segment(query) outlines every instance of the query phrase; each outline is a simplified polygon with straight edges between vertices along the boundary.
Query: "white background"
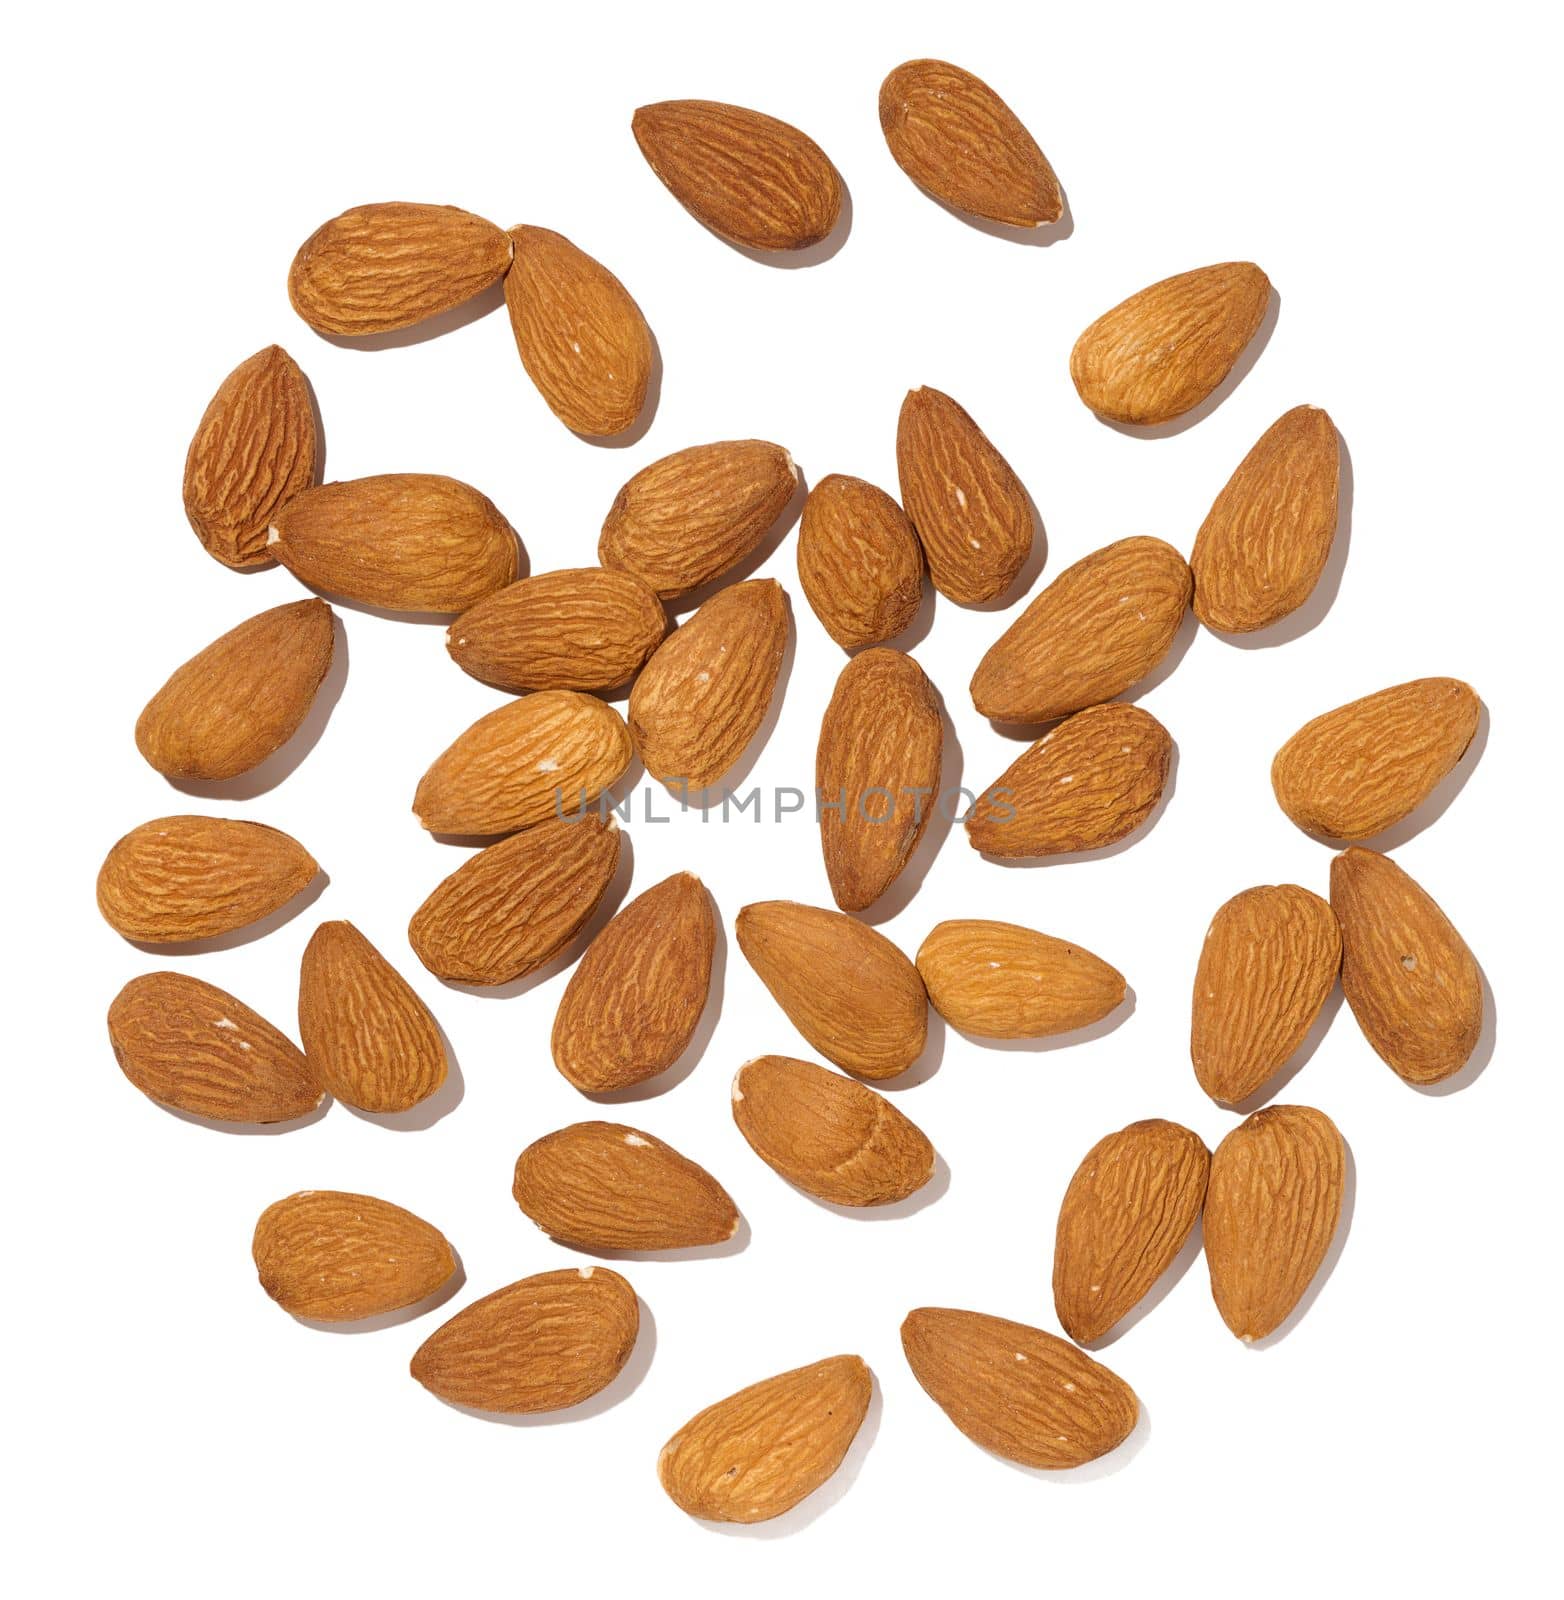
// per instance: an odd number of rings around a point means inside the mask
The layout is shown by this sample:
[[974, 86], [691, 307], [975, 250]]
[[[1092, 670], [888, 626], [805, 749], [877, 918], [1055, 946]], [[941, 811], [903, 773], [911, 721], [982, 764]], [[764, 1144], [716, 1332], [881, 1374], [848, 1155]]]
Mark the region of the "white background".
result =
[[[12, 40], [8, 503], [13, 992], [8, 1009], [8, 1424], [24, 1593], [122, 1586], [138, 1573], [163, 1593], [439, 1592], [782, 1594], [873, 1588], [1294, 1593], [1386, 1583], [1442, 1596], [1480, 1582], [1531, 1592], [1553, 1459], [1558, 1104], [1556, 855], [1557, 256], [1540, 40], [1523, 7], [1207, 6], [852, 6], [782, 7], [269, 6], [58, 10]], [[844, 1216], [802, 1198], [749, 1153], [728, 1115], [731, 1071], [759, 1052], [810, 1053], [729, 943], [719, 1022], [671, 1091], [612, 1111], [672, 1141], [729, 1186], [753, 1233], [736, 1255], [627, 1265], [649, 1313], [632, 1372], [586, 1415], [511, 1427], [449, 1410], [407, 1377], [408, 1356], [443, 1314], [355, 1336], [301, 1326], [256, 1287], [248, 1237], [262, 1207], [299, 1187], [359, 1188], [406, 1204], [447, 1231], [466, 1267], [454, 1308], [521, 1275], [582, 1260], [540, 1236], [509, 1199], [512, 1160], [531, 1138], [597, 1111], [553, 1070], [546, 1047], [563, 968], [508, 999], [453, 992], [422, 971], [404, 943], [407, 916], [464, 852], [423, 836], [409, 810], [416, 778], [452, 736], [501, 699], [448, 662], [440, 629], [341, 608], [352, 661], [318, 744], [285, 783], [253, 799], [180, 795], [137, 758], [133, 719], [172, 667], [240, 619], [302, 593], [284, 570], [239, 577], [202, 554], [178, 502], [184, 447], [213, 388], [239, 359], [282, 341], [317, 387], [331, 479], [394, 470], [448, 472], [482, 487], [517, 525], [534, 571], [589, 562], [613, 492], [635, 468], [686, 443], [758, 435], [788, 446], [809, 479], [854, 472], [894, 490], [894, 418], [908, 386], [938, 385], [970, 408], [1030, 487], [1047, 529], [1047, 577], [1108, 539], [1151, 532], [1186, 550], [1211, 499], [1262, 428], [1298, 402], [1327, 406], [1350, 446], [1354, 490], [1336, 599], [1280, 648], [1246, 648], [1188, 629], [1176, 668], [1142, 697], [1178, 741], [1177, 791], [1150, 832], [1107, 859], [1017, 869], [981, 862], [956, 831], [885, 931], [909, 952], [942, 916], [1002, 916], [1080, 941], [1128, 974], [1136, 1005], [1114, 1031], [1070, 1048], [993, 1050], [950, 1034], [894, 1094], [949, 1164], [949, 1189], [911, 1216]], [[1122, 1453], [1079, 1474], [1024, 1473], [971, 1446], [918, 1389], [899, 1352], [898, 1321], [917, 1303], [969, 1306], [1056, 1328], [1047, 1281], [1058, 1197], [1089, 1144], [1136, 1117], [1172, 1116], [1215, 1143], [1237, 1119], [1204, 1100], [1186, 1057], [1189, 986], [1205, 924], [1222, 899], [1259, 881], [1325, 886], [1330, 854], [1286, 822], [1267, 787], [1270, 754], [1303, 719], [1359, 694], [1426, 673], [1469, 678], [1492, 712], [1483, 748], [1395, 855], [1440, 901], [1486, 966], [1498, 1019], [1457, 1093], [1416, 1093], [1374, 1058], [1344, 1008], [1286, 1093], [1335, 1117], [1356, 1158], [1350, 1237], [1307, 1315], [1273, 1348], [1243, 1349], [1216, 1316], [1200, 1259], [1104, 1357], [1142, 1396], [1149, 1422]], [[399, 197], [556, 227], [619, 273], [655, 327], [666, 368], [651, 430], [622, 450], [569, 437], [526, 382], [502, 310], [425, 341], [366, 353], [319, 340], [290, 313], [284, 275], [298, 242], [346, 205]], [[464, 1093], [432, 1127], [396, 1132], [342, 1108], [280, 1137], [221, 1133], [159, 1111], [115, 1070], [102, 1013], [129, 976], [167, 964], [226, 986], [291, 1032], [299, 952], [325, 916], [351, 918], [410, 975], [451, 1035]], [[845, 1472], [795, 1515], [743, 1537], [688, 1521], [656, 1486], [657, 1447], [695, 1409], [758, 1377], [837, 1351], [860, 1351], [878, 1376], [876, 1407]], [[635, 105], [678, 95], [723, 98], [793, 119], [825, 146], [852, 190], [852, 231], [838, 255], [798, 271], [753, 262], [704, 232], [652, 178], [629, 135]], [[1075, 334], [1122, 295], [1175, 271], [1233, 257], [1260, 261], [1280, 291], [1280, 319], [1251, 371], [1198, 426], [1146, 441], [1095, 422], [1066, 377]], [[91, 884], [106, 847], [141, 820], [183, 810], [255, 817], [294, 832], [324, 863], [330, 887], [283, 927], [220, 952], [164, 958], [125, 945], [95, 915]], [[989, 78], [1035, 132], [1068, 191], [1074, 232], [1043, 249], [991, 236], [933, 205], [891, 163], [875, 118], [883, 73], [920, 54], [947, 55]], [[829, 900], [813, 825], [702, 824], [632, 825], [635, 892], [686, 866], [708, 883], [727, 923], [751, 899]], [[790, 531], [762, 563], [792, 594], [797, 656], [751, 782], [808, 787], [820, 714], [843, 658], [801, 600]], [[940, 602], [916, 650], [955, 719], [947, 772], [990, 782], [1020, 749], [972, 711], [965, 683], [1006, 619]]]

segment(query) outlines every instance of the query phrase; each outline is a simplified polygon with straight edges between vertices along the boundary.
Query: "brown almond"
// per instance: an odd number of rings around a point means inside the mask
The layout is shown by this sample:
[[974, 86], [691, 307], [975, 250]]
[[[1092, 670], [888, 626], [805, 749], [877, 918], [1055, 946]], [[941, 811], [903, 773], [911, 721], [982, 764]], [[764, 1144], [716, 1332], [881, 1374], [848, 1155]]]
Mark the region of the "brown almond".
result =
[[922, 602], [923, 555], [912, 525], [894, 499], [874, 485], [858, 478], [834, 473], [820, 480], [808, 493], [800, 523], [797, 554], [798, 576], [810, 605], [829, 634], [844, 650], [886, 642], [912, 625]]

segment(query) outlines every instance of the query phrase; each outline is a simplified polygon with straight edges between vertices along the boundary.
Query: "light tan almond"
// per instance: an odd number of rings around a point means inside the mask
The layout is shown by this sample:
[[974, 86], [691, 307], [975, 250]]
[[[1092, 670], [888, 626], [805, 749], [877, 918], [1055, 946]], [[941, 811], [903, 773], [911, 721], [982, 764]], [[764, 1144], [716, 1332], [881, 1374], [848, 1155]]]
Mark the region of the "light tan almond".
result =
[[922, 602], [923, 553], [909, 520], [894, 499], [874, 485], [857, 478], [833, 473], [815, 484], [808, 494], [800, 524], [797, 554], [799, 579], [811, 607], [834, 641], [849, 650], [890, 640], [913, 623]]

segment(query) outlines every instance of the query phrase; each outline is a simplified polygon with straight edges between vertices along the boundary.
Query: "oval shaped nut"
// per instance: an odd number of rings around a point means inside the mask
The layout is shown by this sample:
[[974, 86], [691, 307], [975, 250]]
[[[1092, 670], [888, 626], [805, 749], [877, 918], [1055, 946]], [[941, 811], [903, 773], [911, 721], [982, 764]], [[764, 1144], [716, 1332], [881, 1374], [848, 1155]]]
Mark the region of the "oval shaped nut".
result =
[[231, 994], [187, 975], [165, 971], [142, 975], [127, 983], [109, 1007], [108, 1026], [111, 1044], [121, 1070], [136, 1088], [164, 1107], [213, 1120], [250, 1123], [288, 1122], [317, 1108], [325, 1094], [306, 1058], [285, 1036]]
[[457, 207], [391, 201], [351, 208], [323, 225], [302, 244], [289, 269], [288, 294], [296, 313], [319, 334], [357, 337], [406, 328], [468, 301], [500, 280], [511, 263], [511, 240], [501, 228]]
[[1346, 1145], [1331, 1120], [1316, 1109], [1299, 1106], [1272, 1106], [1254, 1114], [1224, 1137], [1213, 1155], [1203, 1216], [1204, 1242], [1213, 1296], [1225, 1323], [1244, 1343], [1263, 1338], [1280, 1327], [1304, 1296], [1327, 1253], [1338, 1224], [1346, 1181]]
[[985, 854], [1000, 858], [1022, 858], [1100, 849], [1131, 833], [1148, 819], [1162, 798], [1173, 750], [1172, 738], [1154, 717], [1134, 705], [1111, 704], [1088, 708], [1063, 721], [1021, 755], [970, 807], [965, 825], [971, 845]]
[[224, 780], [251, 771], [288, 741], [304, 722], [332, 662], [335, 617], [323, 600], [309, 599], [269, 609], [229, 630], [177, 669], [143, 709], [135, 728], [136, 747], [151, 766], [170, 779], [203, 781]]
[[731, 1093], [733, 1116], [740, 1131], [755, 1153], [783, 1178], [819, 1200], [838, 1205], [868, 1207], [900, 1202], [920, 1190], [933, 1175], [936, 1152], [924, 1133], [883, 1096], [852, 1079], [798, 1059], [768, 1055], [745, 1064], [734, 1077]]
[[451, 1404], [489, 1413], [528, 1414], [554, 1411], [577, 1405], [606, 1388], [624, 1370], [639, 1332], [639, 1303], [633, 1288], [620, 1274], [599, 1265], [543, 1273], [518, 1281], [473, 1303], [437, 1329], [412, 1357], [410, 1374], [433, 1394]]
[[1018, 925], [998, 921], [967, 919], [942, 922], [931, 931], [917, 953], [916, 965], [934, 1008], [956, 1029], [979, 1038], [1035, 1038], [1070, 1032], [1101, 1020], [1121, 1004], [1128, 990], [1124, 977], [1113, 967], [1079, 946]]
[[285, 832], [249, 821], [183, 815], [156, 819], [134, 829], [112, 847], [99, 871], [96, 901], [105, 920], [125, 938], [144, 944], [184, 943], [215, 937], [255, 923], [289, 902], [313, 881], [320, 868], [308, 852]]
[[302, 1191], [271, 1204], [260, 1216], [253, 1235], [252, 1254], [263, 1290], [293, 1316], [319, 1321], [348, 1322], [382, 1315], [412, 1306], [436, 1292], [456, 1272], [456, 1257], [441, 1231], [400, 1206], [366, 1195], [333, 1191]]
[[921, 543], [935, 589], [959, 604], [974, 605], [995, 598], [1010, 586], [1031, 553], [1035, 522], [1028, 494], [1011, 467], [965, 410], [945, 393], [926, 387], [909, 391], [900, 411], [896, 449], [902, 503]]
[[813, 486], [805, 502], [799, 529], [797, 560], [800, 581], [812, 609], [836, 643], [850, 650], [887, 641], [911, 626], [922, 602], [923, 555], [912, 525], [894, 499], [874, 485], [855, 477], [832, 473]]
[[302, 957], [299, 996], [299, 1031], [308, 1061], [336, 1099], [366, 1112], [393, 1113], [407, 1110], [437, 1091], [448, 1076], [445, 1045], [435, 1019], [407, 982], [350, 921], [329, 921], [318, 926]]
[[900, 1330], [904, 1351], [917, 1381], [961, 1432], [979, 1445], [1007, 1459], [1042, 1469], [1070, 1469], [1102, 1456], [1124, 1442], [1136, 1426], [1139, 1409], [1135, 1393], [1117, 1375], [1064, 1340], [1035, 1328], [977, 1312], [939, 1308], [920, 1308], [909, 1313]]
[[304, 373], [281, 346], [272, 345], [245, 360], [228, 375], [205, 410], [187, 452], [183, 483], [184, 507], [191, 526], [209, 554], [234, 570], [256, 570], [273, 564], [267, 545], [268, 527], [280, 506], [315, 483], [319, 459], [318, 433], [313, 396]]
[[1148, 675], [1166, 657], [1192, 598], [1192, 577], [1183, 557], [1167, 543], [1151, 537], [1132, 537], [1112, 543], [1078, 561], [1046, 587], [986, 653], [971, 680], [972, 701], [981, 714], [1002, 722], [1039, 724], [1110, 700]]
[[1260, 326], [1271, 300], [1271, 284], [1263, 271], [1253, 263], [1237, 262], [1204, 267], [1168, 278], [1136, 293], [1094, 321], [1079, 337], [1070, 355], [1070, 375], [1083, 402], [1100, 417], [1120, 423], [1147, 426], [1166, 422], [1191, 410], [1219, 388]]
[[622, 839], [616, 825], [591, 814], [577, 819], [548, 821], [479, 851], [440, 883], [415, 913], [408, 928], [409, 941], [425, 968], [446, 981], [485, 986], [509, 983], [543, 966], [564, 948], [593, 913], [614, 878]]
[[274, 515], [268, 537], [268, 551], [304, 583], [357, 602], [394, 611], [459, 613], [516, 579], [519, 550], [515, 533], [488, 497], [452, 478], [425, 474], [390, 474], [322, 485], [296, 497]]
[[1342, 981], [1345, 997], [1369, 1044], [1405, 1081], [1417, 1085], [1434, 1084], [1451, 1076], [1465, 1065], [1480, 1040], [1484, 1010], [1482, 973], [1464, 940], [1426, 891], [1388, 857], [1355, 847], [1334, 858], [1331, 871], [1331, 905], [1340, 924], [1342, 943]]
[[1220, 1104], [1236, 1105], [1258, 1091], [1282, 1069], [1303, 1043], [1335, 983], [1341, 962], [1342, 940], [1335, 915], [1325, 900], [1296, 884], [1254, 887], [1231, 898], [1216, 913], [1205, 937], [1194, 982], [1190, 1049], [1196, 1077], [1204, 1091]]
[[927, 998], [916, 968], [890, 940], [847, 914], [786, 901], [749, 904], [737, 916], [735, 930], [742, 953], [795, 1027], [827, 1061], [871, 1080], [889, 1078], [905, 1070], [921, 1055], [926, 1041]]
[[1374, 836], [1410, 815], [1463, 758], [1478, 728], [1482, 704], [1471, 686], [1453, 678], [1426, 678], [1389, 688], [1339, 707], [1308, 722], [1283, 745], [1273, 761], [1270, 781], [1280, 807], [1302, 830], [1334, 839], [1355, 841]]
[[1062, 1327], [1078, 1342], [1086, 1345], [1103, 1337], [1142, 1300], [1181, 1252], [1200, 1219], [1206, 1194], [1210, 1157], [1204, 1142], [1190, 1130], [1170, 1121], [1151, 1119], [1133, 1124], [1099, 1141], [1086, 1155], [1065, 1192], [1057, 1223], [1052, 1283], [1055, 1307]]
[[541, 1229], [561, 1243], [590, 1250], [666, 1251], [723, 1243], [737, 1232], [740, 1216], [727, 1192], [702, 1168], [653, 1136], [618, 1123], [590, 1121], [567, 1126], [536, 1141], [521, 1152], [514, 1171], [513, 1194], [518, 1206]]
[[652, 334], [636, 302], [611, 272], [560, 234], [538, 227], [520, 226], [509, 231], [515, 254], [505, 278], [505, 298], [518, 351], [526, 372], [554, 414], [571, 430], [590, 437], [609, 437], [632, 427], [643, 409], [654, 360]]
[[698, 1413], [665, 1444], [658, 1458], [658, 1478], [670, 1498], [689, 1515], [711, 1521], [757, 1523], [784, 1514], [824, 1484], [837, 1470], [856, 1436], [872, 1398], [872, 1375], [861, 1357], [845, 1354], [786, 1372], [747, 1387]]
[[643, 106], [634, 113], [632, 131], [645, 160], [662, 183], [696, 219], [728, 242], [766, 252], [799, 250], [822, 241], [833, 231], [842, 209], [844, 189], [840, 176], [821, 148], [794, 126], [753, 110], [708, 100], [676, 100]]
[[1338, 521], [1340, 438], [1326, 411], [1305, 404], [1288, 411], [1261, 436], [1221, 491], [1198, 532], [1190, 562], [1195, 578], [1194, 610], [1205, 626], [1226, 633], [1246, 633], [1270, 626], [1298, 609], [1311, 595], [1329, 559]]

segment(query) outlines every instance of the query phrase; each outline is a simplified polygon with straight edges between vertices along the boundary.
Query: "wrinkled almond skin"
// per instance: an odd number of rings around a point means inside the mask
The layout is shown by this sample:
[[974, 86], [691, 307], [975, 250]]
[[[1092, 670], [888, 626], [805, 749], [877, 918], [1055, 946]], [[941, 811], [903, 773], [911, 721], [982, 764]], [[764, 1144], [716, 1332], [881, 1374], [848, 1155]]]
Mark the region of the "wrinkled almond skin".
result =
[[530, 1414], [554, 1411], [577, 1405], [606, 1388], [625, 1367], [639, 1332], [639, 1303], [633, 1288], [620, 1274], [600, 1265], [542, 1273], [516, 1282], [473, 1303], [437, 1329], [412, 1357], [410, 1374], [431, 1393], [451, 1404], [496, 1414]]
[[1135, 706], [1111, 704], [1089, 708], [1063, 721], [1021, 755], [972, 806], [965, 824], [971, 844], [986, 855], [1002, 858], [1023, 858], [1100, 849], [1128, 835], [1145, 822], [1161, 799], [1172, 755], [1172, 739], [1155, 717]]
[[571, 821], [553, 819], [477, 852], [438, 885], [415, 913], [409, 925], [409, 941], [425, 968], [446, 981], [486, 986], [509, 983], [543, 966], [566, 946], [592, 914], [614, 878], [622, 839], [616, 825], [590, 815]]
[[872, 1376], [862, 1358], [845, 1354], [786, 1372], [747, 1387], [698, 1413], [665, 1444], [658, 1458], [658, 1478], [670, 1498], [689, 1515], [706, 1520], [750, 1524], [783, 1515], [824, 1484], [839, 1467], [865, 1418], [872, 1395]]
[[924, 1133], [883, 1096], [854, 1080], [802, 1060], [768, 1055], [744, 1064], [733, 1079], [731, 1094], [734, 1121], [754, 1152], [783, 1178], [822, 1202], [854, 1207], [870, 1207], [900, 1202], [920, 1190], [933, 1175], [936, 1152]]
[[285, 1036], [231, 994], [185, 974], [163, 971], [143, 975], [128, 982], [109, 1007], [109, 1038], [121, 1071], [141, 1092], [165, 1107], [212, 1120], [260, 1124], [291, 1121], [317, 1108], [325, 1094], [306, 1058]]
[[1288, 411], [1259, 438], [1216, 499], [1198, 533], [1190, 561], [1195, 577], [1194, 609], [1201, 622], [1220, 633], [1249, 633], [1269, 626], [1297, 610], [1311, 595], [1329, 559], [1338, 519], [1340, 439], [1327, 412], [1305, 404]]
[[1098, 1458], [1122, 1444], [1134, 1429], [1140, 1412], [1135, 1394], [1121, 1378], [1066, 1341], [1041, 1330], [985, 1314], [942, 1308], [920, 1308], [908, 1314], [900, 1329], [904, 1351], [917, 1381], [962, 1432], [981, 1446], [1005, 1458], [1039, 1469], [1068, 1469]]
[[1470, 686], [1453, 678], [1425, 678], [1383, 690], [1312, 719], [1284, 744], [1273, 761], [1270, 780], [1280, 807], [1301, 829], [1333, 839], [1355, 842], [1374, 836], [1410, 815], [1461, 760], [1478, 728], [1482, 704]]
[[647, 890], [618, 912], [593, 941], [570, 978], [556, 1014], [551, 1037], [552, 1058], [562, 1075], [586, 1094], [624, 1089], [648, 1080], [675, 1064], [691, 1040], [708, 1000], [717, 926], [711, 897], [697, 876], [681, 871]]
[[319, 334], [354, 337], [379, 334], [407, 327], [462, 304], [500, 280], [511, 263], [511, 240], [501, 228], [457, 207], [391, 201], [355, 207], [324, 224], [299, 248], [288, 273], [288, 294], [295, 311]]
[[183, 943], [216, 937], [261, 920], [299, 894], [320, 871], [316, 862], [294, 839], [279, 830], [249, 821], [183, 815], [156, 819], [134, 829], [111, 848], [97, 876], [97, 902], [104, 919], [126, 939], [153, 944]]
[[965, 410], [945, 393], [925, 387], [909, 391], [899, 415], [896, 451], [902, 503], [922, 546], [935, 589], [956, 603], [974, 605], [995, 598], [1011, 585], [1032, 551], [1034, 520], [1027, 493], [1011, 467]]
[[571, 430], [590, 437], [609, 437], [632, 427], [643, 409], [653, 364], [653, 336], [638, 306], [613, 273], [560, 234], [533, 226], [520, 226], [509, 231], [515, 254], [505, 279], [505, 298], [518, 351], [526, 372], [554, 414]]
[[318, 926], [302, 957], [298, 1008], [300, 1037], [312, 1068], [337, 1100], [370, 1113], [404, 1112], [440, 1089], [447, 1076], [447, 1054], [437, 1023], [417, 994], [366, 937], [349, 921], [329, 921]]
[[660, 646], [635, 682], [628, 704], [630, 734], [648, 773], [667, 785], [696, 793], [717, 782], [737, 763], [764, 723], [776, 686], [788, 640], [789, 614], [786, 592], [774, 580], [761, 578], [720, 589]]
[[1133, 1124], [1099, 1141], [1086, 1155], [1066, 1190], [1057, 1222], [1052, 1284], [1055, 1307], [1062, 1327], [1077, 1343], [1088, 1344], [1102, 1338], [1142, 1300], [1180, 1253], [1200, 1219], [1206, 1193], [1210, 1156], [1199, 1136], [1174, 1122], [1153, 1118]]
[[275, 1202], [261, 1214], [253, 1235], [252, 1254], [263, 1290], [282, 1308], [297, 1317], [326, 1322], [349, 1322], [383, 1315], [414, 1305], [437, 1291], [457, 1270], [453, 1251], [441, 1232], [404, 1208], [367, 1195], [333, 1191], [302, 1191]]
[[1070, 375], [1083, 402], [1100, 417], [1120, 423], [1147, 426], [1163, 423], [1192, 410], [1219, 387], [1261, 325], [1271, 298], [1271, 282], [1254, 263], [1239, 262], [1204, 267], [1168, 278], [1139, 291], [1097, 319], [1079, 336], [1070, 358]]
[[274, 564], [267, 546], [267, 531], [280, 506], [315, 483], [319, 453], [314, 403], [306, 375], [280, 346], [272, 345], [249, 358], [228, 375], [207, 407], [187, 452], [183, 485], [184, 506], [191, 525], [208, 554], [234, 570], [256, 570]]
[[1389, 857], [1355, 847], [1334, 858], [1331, 871], [1331, 905], [1340, 924], [1343, 950], [1342, 981], [1345, 998], [1370, 1045], [1406, 1082], [1421, 1086], [1440, 1082], [1458, 1072], [1470, 1058], [1480, 1039], [1485, 1008], [1480, 970], [1464, 940], [1430, 896]]
[[515, 1165], [513, 1196], [524, 1213], [539, 1227], [561, 1243], [589, 1250], [661, 1251], [694, 1248], [726, 1242], [739, 1229], [739, 1213], [725, 1190], [701, 1167], [651, 1135], [620, 1124], [592, 1120], [571, 1125], [541, 1138], [523, 1150]]
[[744, 956], [796, 1028], [822, 1056], [846, 1070], [871, 1079], [891, 1078], [910, 1066], [924, 1050], [927, 1025], [927, 997], [915, 967], [898, 948], [878, 932], [846, 914], [787, 901], [768, 901], [745, 906], [736, 918], [735, 933]]
[[1042, 723], [1110, 700], [1147, 676], [1167, 655], [1190, 603], [1193, 579], [1183, 557], [1167, 543], [1151, 537], [1130, 537], [1101, 548], [1071, 566], [1042, 591], [983, 657], [970, 684], [974, 706], [984, 715], [1001, 722]]
[[1346, 1146], [1334, 1124], [1322, 1112], [1303, 1106], [1274, 1106], [1255, 1113], [1224, 1137], [1213, 1155], [1203, 1216], [1204, 1242], [1214, 1300], [1227, 1327], [1245, 1343], [1265, 1337], [1280, 1327], [1302, 1299], [1327, 1254], [1339, 1220], [1346, 1182]]
[[879, 92], [879, 120], [893, 158], [913, 182], [953, 209], [1016, 227], [1033, 228], [1059, 220], [1064, 206], [1060, 186], [1046, 157], [1011, 108], [982, 80], [949, 62], [924, 59], [905, 62], [886, 77]]
[[1107, 963], [1077, 945], [1014, 924], [987, 920], [950, 920], [936, 925], [919, 949], [915, 962], [933, 1006], [953, 1027], [975, 1037], [1007, 1039], [1045, 1037], [1086, 1027], [1110, 1014], [1126, 998], [1125, 978]]
[[911, 626], [922, 601], [923, 555], [912, 525], [894, 499], [874, 485], [856, 477], [834, 474], [820, 480], [809, 492], [800, 521], [797, 555], [799, 579], [812, 609], [836, 643], [849, 650], [885, 642]]
[[1281, 1070], [1301, 1046], [1335, 984], [1341, 962], [1342, 938], [1332, 909], [1321, 897], [1294, 884], [1249, 888], [1226, 902], [1215, 914], [1203, 943], [1193, 989], [1190, 1053], [1197, 1079], [1204, 1091], [1220, 1104], [1235, 1106], [1257, 1092]]
[[273, 517], [268, 551], [304, 583], [359, 603], [395, 611], [459, 613], [516, 579], [519, 551], [515, 533], [491, 501], [470, 486], [448, 477], [424, 474], [392, 474], [321, 485], [293, 499]]
[[723, 574], [754, 550], [785, 510], [797, 487], [798, 473], [787, 450], [766, 441], [740, 439], [690, 447], [661, 458], [636, 473], [619, 491], [601, 529], [597, 557], [604, 568], [635, 573], [663, 600], [680, 596]]
[[913, 658], [885, 647], [858, 654], [841, 672], [826, 711], [817, 745], [816, 778], [822, 851], [835, 902], [844, 911], [860, 911], [879, 899], [902, 872], [919, 844], [940, 797], [943, 727], [939, 694]]
[[635, 112], [631, 128], [644, 159], [681, 205], [714, 233], [734, 244], [765, 252], [799, 250], [822, 241], [833, 231], [841, 211], [844, 191], [839, 174], [821, 148], [794, 126], [746, 108], [703, 100], [678, 100], [643, 106]]
[[304, 721], [332, 662], [335, 617], [324, 601], [311, 599], [272, 608], [226, 632], [177, 669], [143, 709], [135, 728], [136, 748], [153, 768], [172, 780], [223, 781], [254, 769], [290, 739]]

